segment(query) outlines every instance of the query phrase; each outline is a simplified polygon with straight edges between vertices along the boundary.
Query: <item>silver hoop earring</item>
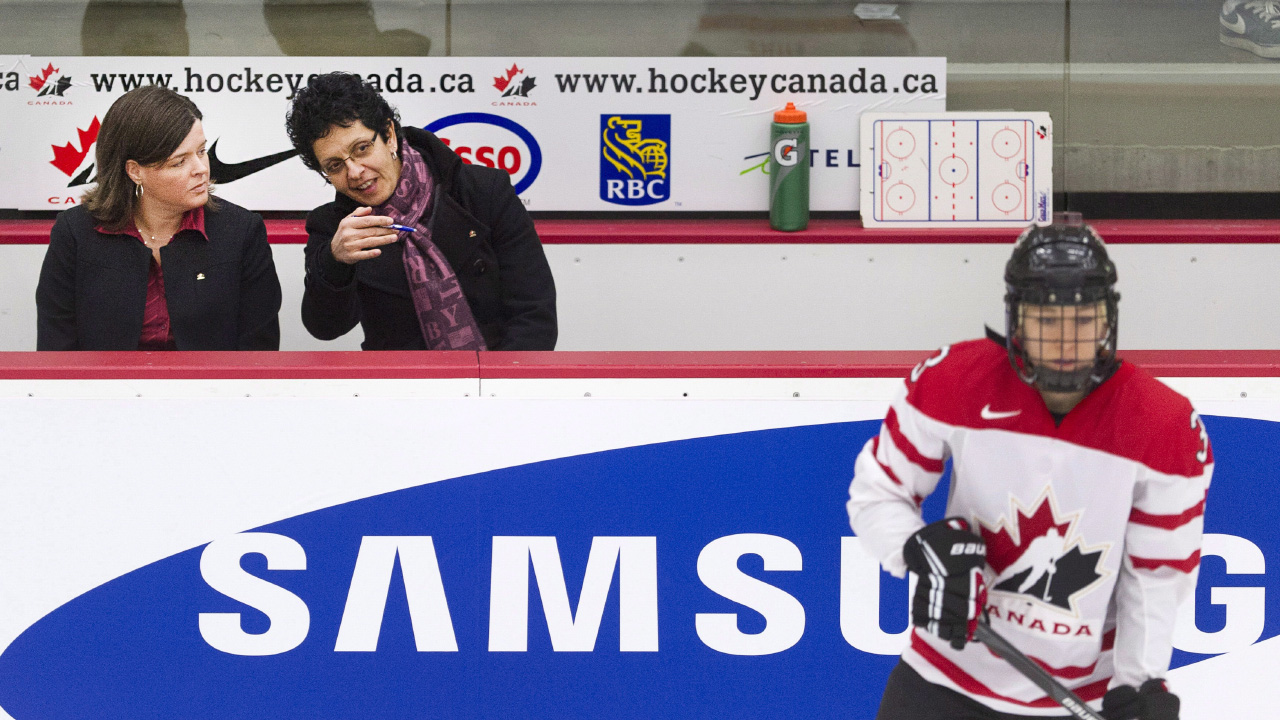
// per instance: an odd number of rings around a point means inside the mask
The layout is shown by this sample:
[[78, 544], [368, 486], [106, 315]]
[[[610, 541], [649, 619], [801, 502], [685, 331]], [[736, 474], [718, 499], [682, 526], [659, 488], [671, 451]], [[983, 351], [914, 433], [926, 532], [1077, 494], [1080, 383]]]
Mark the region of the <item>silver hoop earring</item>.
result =
[[394, 160], [398, 160], [398, 155], [396, 150], [392, 148], [391, 153], [391, 155], [393, 159]]
[[140, 182], [135, 185], [135, 197], [140, 198], [144, 195], [144, 189]]

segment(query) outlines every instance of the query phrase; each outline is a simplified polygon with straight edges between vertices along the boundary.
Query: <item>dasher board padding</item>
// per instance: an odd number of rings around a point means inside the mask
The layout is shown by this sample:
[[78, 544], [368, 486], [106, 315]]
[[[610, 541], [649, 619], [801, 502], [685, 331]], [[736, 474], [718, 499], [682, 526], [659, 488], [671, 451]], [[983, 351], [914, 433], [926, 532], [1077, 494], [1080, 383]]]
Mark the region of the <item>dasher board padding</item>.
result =
[[1052, 215], [1052, 127], [1048, 112], [942, 112], [938, 113], [863, 113], [861, 117], [861, 214], [865, 227], [1005, 227], [1047, 222]]

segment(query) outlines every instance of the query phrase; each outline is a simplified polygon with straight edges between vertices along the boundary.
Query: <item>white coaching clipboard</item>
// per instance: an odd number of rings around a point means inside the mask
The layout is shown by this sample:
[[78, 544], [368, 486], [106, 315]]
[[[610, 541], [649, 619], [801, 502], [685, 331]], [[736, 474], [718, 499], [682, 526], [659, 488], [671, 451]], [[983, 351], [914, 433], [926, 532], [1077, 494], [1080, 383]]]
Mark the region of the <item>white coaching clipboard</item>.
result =
[[861, 185], [860, 210], [864, 226], [917, 228], [924, 227], [1017, 227], [1046, 222], [1052, 217], [1052, 123], [1047, 112], [966, 112], [898, 113], [869, 112], [861, 114]]

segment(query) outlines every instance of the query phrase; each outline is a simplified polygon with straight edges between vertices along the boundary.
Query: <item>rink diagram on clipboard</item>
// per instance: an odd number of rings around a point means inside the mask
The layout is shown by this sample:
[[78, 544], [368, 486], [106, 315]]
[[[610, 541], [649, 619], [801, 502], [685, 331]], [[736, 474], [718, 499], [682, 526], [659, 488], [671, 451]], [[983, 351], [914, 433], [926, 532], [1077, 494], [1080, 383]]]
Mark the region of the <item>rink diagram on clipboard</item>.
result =
[[1048, 187], [1036, 163], [1051, 163], [1046, 151], [1047, 128], [1027, 118], [996, 118], [988, 119], [901, 119], [875, 120], [871, 125], [872, 182], [870, 207], [864, 207], [863, 214], [870, 208], [875, 222], [1027, 223], [1047, 215]]

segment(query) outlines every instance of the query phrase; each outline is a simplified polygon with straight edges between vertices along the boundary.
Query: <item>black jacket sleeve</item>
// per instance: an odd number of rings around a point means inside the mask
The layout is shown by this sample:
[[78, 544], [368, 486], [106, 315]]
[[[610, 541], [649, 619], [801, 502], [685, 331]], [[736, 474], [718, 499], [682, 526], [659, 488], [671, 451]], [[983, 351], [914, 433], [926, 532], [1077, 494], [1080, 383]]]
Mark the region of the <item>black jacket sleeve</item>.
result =
[[78, 339], [76, 326], [76, 240], [72, 230], [64, 217], [60, 217], [51, 230], [50, 242], [43, 263], [36, 291], [37, 325], [37, 350], [78, 350]]
[[532, 219], [505, 174], [491, 173], [487, 176], [494, 178], [487, 192], [493, 213], [488, 223], [491, 229], [491, 243], [499, 264], [504, 331], [502, 340], [490, 350], [554, 350], [558, 333], [554, 279]]
[[263, 219], [253, 212], [242, 257], [239, 306], [237, 350], [278, 350], [280, 343], [280, 330], [278, 316], [282, 301], [281, 290]]
[[303, 324], [314, 337], [323, 340], [333, 340], [349, 332], [360, 321], [360, 302], [356, 284], [354, 267], [337, 261], [332, 254], [331, 243], [341, 217], [336, 209], [327, 204], [308, 214], [306, 225], [308, 239], [305, 251], [305, 285], [301, 311]]

